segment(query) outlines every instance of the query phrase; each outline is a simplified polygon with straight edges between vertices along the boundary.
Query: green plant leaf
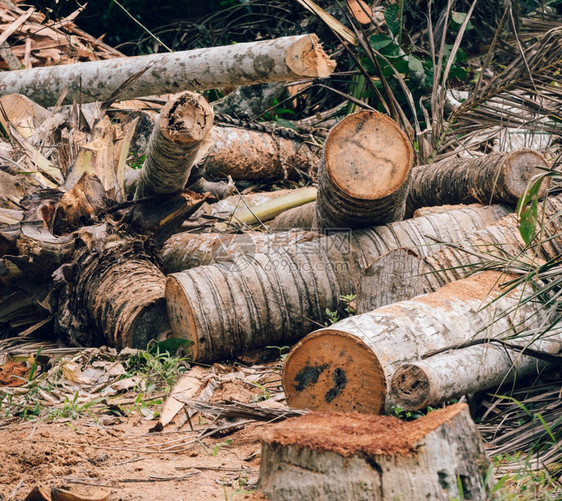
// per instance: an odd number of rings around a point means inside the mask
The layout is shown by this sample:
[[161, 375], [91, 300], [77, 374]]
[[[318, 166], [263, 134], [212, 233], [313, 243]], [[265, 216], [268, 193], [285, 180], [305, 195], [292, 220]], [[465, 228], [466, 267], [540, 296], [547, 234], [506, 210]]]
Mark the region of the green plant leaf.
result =
[[377, 34], [370, 37], [369, 42], [371, 47], [375, 50], [379, 51], [388, 45], [393, 44], [393, 40], [385, 34]]
[[519, 200], [516, 209], [516, 213], [519, 220], [519, 231], [525, 243], [528, 245], [535, 235], [536, 228], [538, 220], [538, 197], [544, 176], [542, 176], [537, 180], [536, 180]]
[[398, 3], [388, 5], [386, 9], [384, 14], [385, 20], [390, 31], [396, 38], [399, 34], [401, 29], [399, 16], [400, 14], [400, 8]]

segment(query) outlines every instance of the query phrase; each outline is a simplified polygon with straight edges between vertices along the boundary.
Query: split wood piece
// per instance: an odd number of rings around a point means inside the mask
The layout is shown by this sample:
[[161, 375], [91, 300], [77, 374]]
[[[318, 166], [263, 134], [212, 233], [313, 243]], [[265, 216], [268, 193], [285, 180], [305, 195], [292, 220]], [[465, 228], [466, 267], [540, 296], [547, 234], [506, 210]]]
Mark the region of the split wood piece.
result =
[[[363, 111], [346, 117], [330, 131], [325, 143], [321, 162], [318, 169], [318, 193], [314, 220], [309, 221], [304, 227], [309, 229], [317, 226], [321, 228], [357, 228], [396, 221], [403, 218], [408, 187], [408, 181], [413, 159], [413, 150], [407, 137], [393, 120], [385, 115], [377, 112]], [[311, 208], [293, 210], [282, 215], [273, 223], [273, 228], [286, 229], [297, 227], [292, 221], [302, 224], [302, 218], [299, 214], [299, 210], [306, 210], [309, 215]]]
[[198, 234], [190, 233], [181, 233], [171, 236], [159, 252], [159, 257], [165, 274], [175, 273], [200, 266], [223, 262], [233, 262], [236, 268], [236, 261], [242, 256], [250, 257], [257, 253], [263, 253], [273, 249], [287, 246], [312, 240], [322, 235], [316, 232], [294, 231], [289, 232], [269, 233], [255, 233], [233, 234], [209, 233]]
[[393, 499], [416, 500], [429, 499], [446, 501], [452, 499], [486, 500], [490, 485], [484, 485], [489, 465], [482, 440], [465, 404], [457, 404], [433, 412], [414, 421], [406, 422], [387, 416], [368, 416], [355, 413], [315, 412], [274, 425], [267, 431], [263, 440], [258, 488], [271, 501], [315, 501], [319, 499], [327, 501], [381, 501]]
[[[475, 158], [450, 158], [431, 164], [417, 167], [412, 170], [412, 182], [406, 205], [406, 215], [411, 216], [417, 208], [447, 204], [470, 203], [506, 203], [515, 204], [524, 193], [533, 177], [544, 172], [548, 165], [546, 159], [538, 152], [526, 148], [514, 152], [502, 153], [494, 153]], [[549, 179], [545, 179], [539, 195], [543, 196], [549, 185]]]
[[[539, 376], [549, 364], [545, 362], [498, 344], [487, 343], [453, 350], [445, 353], [431, 356], [424, 360], [413, 362], [400, 366], [395, 372], [390, 382], [390, 399], [397, 405], [406, 410], [420, 409], [466, 395], [492, 388], [498, 388], [503, 384], [534, 376]], [[523, 339], [519, 341], [509, 341], [510, 344], [554, 354], [559, 353], [562, 349], [562, 335], [549, 335], [545, 339], [534, 341], [530, 339]]]
[[544, 227], [544, 236], [541, 247], [527, 247], [521, 237], [519, 229], [519, 223], [515, 214], [510, 214], [493, 224], [474, 232], [454, 245], [437, 248], [423, 256], [403, 250], [391, 250], [379, 263], [375, 260], [361, 277], [357, 301], [357, 313], [364, 313], [388, 304], [413, 297], [419, 293], [434, 292], [444, 285], [462, 278], [499, 258], [497, 266], [509, 268], [512, 263], [505, 262], [505, 255], [517, 256], [516, 263], [526, 262], [530, 264], [540, 265], [544, 260], [555, 258], [562, 250], [562, 239], [560, 233], [560, 214], [562, 214], [562, 196], [548, 197], [541, 206], [545, 212], [537, 219], [551, 222]]
[[224, 359], [251, 349], [269, 345], [281, 346], [299, 339], [324, 323], [327, 309], [335, 311], [346, 308], [340, 296], [354, 293], [363, 267], [391, 248], [407, 247], [415, 249], [423, 256], [437, 247], [435, 241], [446, 242], [464, 240], [470, 232], [494, 222], [508, 211], [500, 205], [488, 208], [469, 208], [347, 233], [339, 233], [248, 258], [240, 257], [235, 264], [203, 266], [168, 276], [166, 290], [168, 313], [174, 336], [193, 341], [192, 354], [194, 361], [214, 361]]
[[370, 312], [348, 318], [308, 335], [295, 346], [287, 357], [283, 369], [282, 381], [287, 400], [290, 406], [315, 410], [354, 411], [373, 413], [389, 412], [393, 403], [388, 392], [391, 378], [397, 368], [404, 363], [419, 359], [428, 352], [459, 344], [473, 339], [504, 338], [511, 333], [514, 325], [520, 331], [536, 326], [540, 305], [532, 303], [519, 304], [522, 292], [519, 288], [502, 297], [498, 292], [498, 283], [510, 278], [495, 271], [488, 271], [447, 285], [436, 292], [386, 306]]
[[207, 102], [201, 95], [191, 92], [185, 92], [170, 100], [162, 110], [160, 117], [152, 133], [147, 151], [146, 158], [137, 183], [135, 198], [141, 198], [146, 196], [168, 194], [180, 191], [184, 188], [203, 141], [210, 131], [213, 123], [213, 116], [211, 108]]
[[124, 177], [126, 160], [129, 155], [130, 145], [138, 120], [134, 120], [121, 126], [112, 123], [106, 115], [95, 123], [90, 141], [80, 146], [73, 163], [66, 175], [64, 187], [67, 191], [72, 189], [85, 173], [96, 176], [101, 182], [107, 196], [120, 203], [124, 198]]
[[259, 83], [282, 81], [297, 81], [306, 78], [329, 77], [336, 65], [323, 51], [316, 35], [302, 35], [263, 41], [185, 51], [80, 63], [0, 73], [0, 94], [17, 93], [24, 94], [43, 106], [54, 106], [64, 89], [69, 86], [65, 103], [102, 101], [127, 80], [141, 73], [120, 95], [120, 99], [130, 99], [136, 97], [178, 92], [178, 90], [202, 90], [230, 86], [252, 85]]
[[303, 140], [290, 139], [271, 133], [234, 127], [216, 126], [211, 130], [211, 140], [213, 144], [204, 162], [204, 175], [214, 179], [224, 179], [229, 176], [234, 180], [257, 180], [261, 182], [288, 179], [296, 180], [303, 177], [315, 179], [320, 159], [319, 148], [309, 144]]
[[6, 131], [9, 131], [8, 122], [12, 124], [24, 138], [28, 139], [34, 134], [36, 127], [49, 117], [50, 112], [21, 94], [9, 94], [0, 97], [0, 123]]

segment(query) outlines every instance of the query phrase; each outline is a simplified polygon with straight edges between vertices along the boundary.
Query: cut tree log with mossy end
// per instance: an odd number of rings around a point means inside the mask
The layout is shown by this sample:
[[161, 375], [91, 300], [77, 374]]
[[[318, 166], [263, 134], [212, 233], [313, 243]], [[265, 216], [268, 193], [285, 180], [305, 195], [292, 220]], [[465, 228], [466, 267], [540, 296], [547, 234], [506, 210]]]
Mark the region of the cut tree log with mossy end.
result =
[[281, 346], [300, 339], [326, 321], [326, 309], [343, 312], [346, 305], [340, 296], [354, 293], [363, 267], [385, 252], [393, 248], [406, 247], [415, 249], [423, 256], [438, 247], [435, 241], [448, 242], [463, 240], [472, 231], [492, 223], [508, 212], [501, 205], [487, 208], [469, 208], [352, 232], [335, 234], [264, 254], [257, 254], [248, 258], [241, 257], [234, 262], [201, 267], [168, 276], [166, 287], [168, 314], [174, 336], [193, 341], [192, 354], [194, 360], [210, 362], [229, 358], [247, 350], [269, 345]]
[[[413, 159], [413, 150], [407, 137], [393, 120], [378, 112], [363, 111], [346, 117], [330, 131], [325, 143], [318, 171], [318, 195], [313, 219], [304, 226], [304, 218], [313, 216], [310, 207], [304, 207], [281, 215], [271, 226], [278, 229], [289, 229], [293, 227], [303, 227], [312, 228], [316, 225], [321, 228], [357, 228], [392, 222], [403, 218], [408, 187], [408, 181]], [[303, 210], [307, 214], [299, 214]]]
[[184, 232], [174, 235], [168, 239], [157, 255], [166, 274], [174, 273], [201, 266], [230, 261], [235, 263], [239, 258], [265, 252], [295, 244], [309, 241], [322, 236], [320, 233], [308, 231], [288, 231], [290, 232], [267, 233], [245, 233], [241, 234], [223, 233], [203, 233], [197, 234]]
[[406, 422], [390, 416], [370, 416], [354, 413], [314, 412], [273, 425], [266, 433], [263, 439], [258, 489], [271, 501], [315, 501], [319, 500], [334, 501], [434, 500], [468, 499], [482, 501], [487, 500], [490, 486], [485, 483], [488, 476], [489, 464], [479, 432], [471, 417], [466, 404], [457, 404], [433, 412], [414, 421]]
[[137, 183], [135, 198], [140, 198], [152, 195], [159, 195], [175, 193], [184, 188], [194, 163], [198, 156], [200, 146], [212, 128], [213, 118], [212, 110], [206, 100], [201, 95], [191, 92], [185, 92], [169, 100], [162, 110], [158, 121], [152, 133], [147, 151], [146, 158]]
[[500, 294], [499, 284], [510, 278], [498, 272], [489, 271], [447, 285], [436, 292], [386, 306], [370, 312], [347, 318], [328, 327], [314, 332], [302, 339], [290, 352], [283, 366], [282, 381], [287, 401], [292, 407], [316, 410], [352, 411], [378, 413], [389, 411], [394, 403], [389, 396], [390, 379], [399, 365], [421, 359], [426, 353], [475, 339], [506, 338], [515, 326], [520, 332], [537, 326], [540, 303], [520, 302], [524, 290], [517, 288], [508, 294]]
[[179, 52], [165, 53], [46, 67], [0, 73], [0, 94], [19, 93], [27, 96], [42, 106], [53, 106], [67, 88], [65, 103], [102, 101], [129, 79], [137, 76], [120, 94], [120, 100], [144, 96], [159, 95], [186, 90], [200, 90], [247, 85], [270, 82], [297, 81], [304, 79], [329, 77], [335, 68], [335, 63], [323, 51], [316, 35], [309, 34], [256, 42], [244, 43]]
[[549, 333], [542, 339], [533, 340], [526, 338], [508, 341], [509, 346], [519, 346], [521, 351], [515, 350], [502, 344], [488, 343], [452, 349], [451, 351], [431, 356], [422, 361], [410, 362], [399, 367], [391, 378], [389, 392], [391, 401], [405, 410], [423, 409], [430, 405], [434, 406], [450, 400], [489, 389], [499, 389], [501, 385], [531, 377], [539, 377], [548, 366], [547, 362], [525, 354], [530, 349], [537, 350], [543, 353], [557, 355], [562, 349], [562, 336]]
[[[446, 159], [432, 164], [415, 167], [412, 171], [412, 179], [406, 205], [406, 216], [411, 216], [417, 208], [448, 204], [469, 203], [504, 203], [515, 204], [530, 185], [530, 181], [545, 170], [548, 166], [546, 159], [538, 152], [526, 148], [512, 152], [502, 153], [494, 153], [474, 158], [456, 158]], [[539, 195], [543, 196], [549, 185], [548, 177], [542, 184]]]
[[316, 179], [317, 171], [320, 160], [320, 148], [301, 140], [287, 138], [271, 133], [236, 127], [216, 126], [211, 132], [212, 146], [203, 163], [203, 171], [205, 176], [212, 179], [227, 179], [229, 175], [233, 180], [268, 181], [283, 180]]

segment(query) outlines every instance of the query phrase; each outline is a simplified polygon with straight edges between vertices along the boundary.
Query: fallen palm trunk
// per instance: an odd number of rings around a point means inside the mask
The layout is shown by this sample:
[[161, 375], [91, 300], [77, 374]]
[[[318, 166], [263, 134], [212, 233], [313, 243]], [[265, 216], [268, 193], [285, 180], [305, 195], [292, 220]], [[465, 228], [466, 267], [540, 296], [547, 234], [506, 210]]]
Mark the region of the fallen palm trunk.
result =
[[135, 197], [140, 198], [152, 195], [158, 195], [174, 193], [183, 189], [188, 179], [194, 162], [197, 158], [200, 146], [211, 129], [213, 120], [212, 110], [207, 102], [201, 95], [190, 92], [186, 92], [172, 98], [162, 110], [160, 117], [152, 133], [147, 150], [146, 159], [137, 182]]
[[218, 126], [213, 128], [211, 135], [213, 144], [204, 162], [204, 175], [216, 179], [223, 179], [229, 176], [235, 180], [251, 180], [268, 181], [288, 179], [316, 178], [316, 173], [320, 159], [319, 148], [306, 142], [304, 138], [300, 139], [285, 138], [277, 134], [235, 127]]
[[[412, 179], [406, 205], [406, 215], [410, 216], [419, 208], [448, 204], [471, 203], [506, 203], [515, 204], [524, 193], [533, 177], [543, 172], [548, 165], [545, 159], [540, 153], [527, 149], [522, 149], [509, 153], [495, 153], [475, 158], [450, 158], [428, 165], [418, 166], [412, 170]], [[548, 187], [548, 178], [542, 185], [539, 196], [542, 196]]]
[[487, 343], [458, 349], [445, 353], [434, 355], [424, 360], [413, 362], [400, 366], [393, 375], [390, 384], [389, 397], [392, 402], [406, 410], [420, 409], [466, 395], [492, 388], [498, 388], [503, 384], [533, 376], [539, 376], [547, 366], [547, 362], [525, 355], [525, 349], [530, 348], [544, 352], [556, 354], [562, 350], [562, 337], [549, 332], [544, 339], [535, 341], [523, 339], [516, 341], [509, 341], [509, 344], [522, 347], [523, 352], [518, 352], [500, 344]]
[[[484, 267], [489, 268], [494, 265], [499, 269], [519, 266], [523, 262], [539, 264], [543, 260], [553, 259], [562, 252], [562, 240], [559, 229], [560, 214], [562, 214], [562, 195], [545, 199], [544, 206], [544, 215], [538, 217], [539, 222], [543, 216], [546, 222], [541, 246], [526, 246], [520, 235], [518, 219], [513, 213], [495, 223], [475, 232], [455, 245], [449, 245], [425, 256], [407, 250], [392, 250], [373, 262], [361, 276], [358, 289], [357, 308], [358, 313], [364, 313], [399, 300], [408, 299], [420, 293], [434, 292], [444, 285], [464, 277], [469, 273]], [[513, 259], [505, 256], [518, 256]]]
[[159, 257], [165, 274], [175, 273], [200, 266], [214, 264], [220, 262], [235, 262], [244, 255], [250, 257], [257, 253], [263, 253], [287, 246], [312, 240], [321, 236], [318, 232], [291, 231], [290, 232], [268, 233], [255, 233], [233, 234], [209, 233], [198, 234], [190, 233], [179, 233], [168, 239], [166, 243], [159, 252]]
[[291, 351], [284, 364], [282, 380], [288, 403], [293, 407], [320, 410], [355, 411], [373, 413], [389, 411], [394, 403], [389, 394], [390, 379], [400, 365], [420, 358], [428, 352], [459, 344], [473, 339], [504, 338], [513, 333], [514, 325], [519, 332], [536, 326], [540, 305], [532, 302], [520, 303], [522, 289], [516, 289], [509, 294], [500, 295], [497, 287], [503, 276], [498, 272], [488, 271], [447, 285], [436, 292], [383, 307], [373, 311], [345, 319], [327, 328], [316, 331], [303, 339]]
[[58, 329], [74, 344], [86, 346], [108, 344], [119, 349], [126, 347], [145, 349], [149, 340], [156, 339], [169, 329], [164, 296], [165, 275], [133, 246], [124, 245], [106, 252], [100, 256], [84, 253], [77, 261], [80, 267], [80, 274], [76, 283], [63, 296], [56, 321]]
[[257, 42], [244, 43], [173, 53], [163, 53], [141, 56], [13, 71], [0, 73], [0, 94], [17, 93], [24, 94], [43, 106], [51, 106], [55, 104], [64, 90], [69, 87], [65, 101], [71, 104], [73, 100], [80, 102], [102, 101], [129, 79], [133, 80], [120, 92], [119, 99], [130, 99], [136, 97], [178, 92], [178, 90], [200, 90], [230, 86], [249, 85], [268, 82], [300, 80], [304, 78], [328, 77], [336, 65], [323, 51], [315, 35], [301, 35]]
[[431, 413], [414, 421], [406, 422], [388, 416], [368, 416], [352, 413], [315, 412], [277, 424], [268, 430], [263, 440], [258, 488], [271, 501], [314, 501], [321, 499], [326, 501], [387, 500], [393, 499], [414, 500], [428, 499], [445, 501], [456, 499], [486, 500], [489, 487], [485, 482], [489, 462], [480, 435], [465, 404], [458, 404]]
[[393, 248], [406, 247], [415, 248], [422, 256], [437, 247], [433, 239], [443, 242], [463, 240], [472, 231], [490, 224], [506, 213], [507, 209], [500, 206], [486, 208], [468, 208], [354, 232], [340, 233], [271, 252], [238, 259], [235, 264], [204, 266], [171, 275], [167, 279], [166, 292], [169, 317], [174, 336], [193, 340], [192, 355], [194, 360], [213, 361], [227, 358], [249, 349], [269, 345], [281, 346], [299, 339], [324, 322], [327, 309], [336, 310], [346, 307], [340, 296], [355, 292], [362, 268], [376, 257]]
[[346, 117], [330, 131], [325, 143], [321, 162], [318, 171], [318, 193], [314, 213], [310, 207], [293, 209], [282, 214], [272, 223], [272, 227], [278, 229], [288, 229], [296, 227], [309, 228], [357, 228], [396, 221], [403, 218], [408, 187], [408, 179], [413, 159], [413, 151], [407, 137], [393, 120], [381, 113], [364, 111]]

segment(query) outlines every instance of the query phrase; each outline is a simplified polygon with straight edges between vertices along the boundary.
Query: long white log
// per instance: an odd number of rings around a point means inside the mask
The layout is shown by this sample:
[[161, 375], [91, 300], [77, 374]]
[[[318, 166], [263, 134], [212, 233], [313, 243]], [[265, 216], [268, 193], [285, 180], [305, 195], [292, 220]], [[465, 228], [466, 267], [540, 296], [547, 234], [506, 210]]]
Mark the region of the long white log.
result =
[[328, 77], [335, 68], [335, 64], [322, 49], [316, 35], [310, 34], [256, 42], [244, 43], [187, 51], [131, 57], [5, 72], [0, 73], [0, 95], [20, 92], [42, 106], [53, 106], [68, 84], [68, 91], [65, 102], [70, 104], [74, 100], [85, 103], [105, 99], [129, 78], [144, 70], [143, 74], [126, 88], [119, 99], [130, 99], [142, 96], [174, 93], [185, 90], [201, 90], [229, 86], [237, 86], [279, 81], [295, 81], [305, 78]]
[[512, 334], [514, 328], [523, 331], [537, 326], [540, 304], [531, 302], [520, 303], [521, 294], [531, 294], [530, 288], [525, 292], [518, 288], [508, 294], [501, 296], [496, 285], [507, 279], [498, 272], [488, 271], [447, 285], [436, 292], [386, 306], [371, 312], [347, 318], [327, 328], [317, 330], [300, 341], [289, 354], [283, 369], [283, 385], [288, 402], [292, 407], [317, 410], [354, 411], [377, 413], [390, 410], [393, 403], [388, 392], [390, 380], [396, 369], [405, 363], [421, 359], [426, 353], [475, 339], [504, 338]]

